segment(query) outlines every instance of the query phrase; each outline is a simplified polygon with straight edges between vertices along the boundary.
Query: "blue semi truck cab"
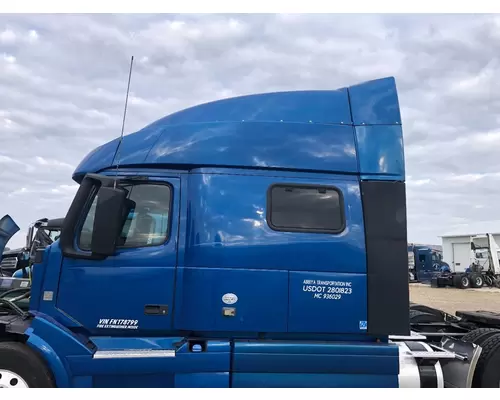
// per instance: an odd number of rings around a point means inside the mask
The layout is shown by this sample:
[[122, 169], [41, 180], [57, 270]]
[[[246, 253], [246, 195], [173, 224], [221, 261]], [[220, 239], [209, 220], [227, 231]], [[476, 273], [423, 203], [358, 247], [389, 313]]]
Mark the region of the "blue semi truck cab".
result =
[[442, 252], [427, 246], [422, 245], [408, 244], [409, 270], [409, 280], [425, 283], [431, 283], [432, 278], [444, 272], [449, 272], [450, 270], [449, 264], [442, 260]]
[[[336, 90], [284, 92], [250, 95], [203, 104], [166, 116], [137, 132], [104, 144], [90, 153], [77, 168], [72, 177], [80, 186], [64, 220], [60, 239], [36, 255], [29, 295], [29, 311], [18, 310], [14, 302], [0, 299], [5, 315], [0, 317], [0, 371], [29, 387], [443, 387], [446, 381], [469, 387], [479, 347], [448, 337], [437, 349], [426, 342], [425, 336], [412, 335], [409, 318], [404, 151], [400, 111], [394, 78], [384, 78]], [[445, 348], [461, 349], [461, 357]], [[0, 381], [6, 388], [13, 380]]]

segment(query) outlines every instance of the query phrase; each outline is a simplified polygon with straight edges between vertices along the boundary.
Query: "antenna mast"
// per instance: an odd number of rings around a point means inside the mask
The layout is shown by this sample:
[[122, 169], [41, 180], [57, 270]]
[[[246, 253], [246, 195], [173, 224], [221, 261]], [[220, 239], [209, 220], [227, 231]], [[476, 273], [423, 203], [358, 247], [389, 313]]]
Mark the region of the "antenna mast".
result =
[[119, 151], [121, 150], [121, 146], [123, 139], [125, 122], [128, 103], [129, 92], [131, 79], [131, 78], [134, 56], [131, 56], [131, 59], [129, 73], [127, 90], [126, 95], [124, 111], [122, 125], [121, 134], [117, 149], [115, 154], [115, 158], [117, 159], [116, 171], [114, 183], [114, 187], [116, 190], [116, 185], [119, 166], [120, 161], [119, 156]]

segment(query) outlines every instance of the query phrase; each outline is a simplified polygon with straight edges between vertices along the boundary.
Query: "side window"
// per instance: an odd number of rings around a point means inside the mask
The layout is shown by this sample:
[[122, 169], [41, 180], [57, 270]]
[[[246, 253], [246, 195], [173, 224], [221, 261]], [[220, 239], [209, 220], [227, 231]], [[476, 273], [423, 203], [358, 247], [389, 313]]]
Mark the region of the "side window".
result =
[[[131, 203], [132, 207], [122, 229], [117, 247], [126, 248], [152, 246], [162, 244], [168, 239], [170, 218], [171, 199], [172, 195], [170, 186], [163, 184], [148, 184], [139, 184], [122, 186], [129, 192], [127, 198]], [[97, 202], [99, 192], [94, 198], [81, 230], [78, 245], [80, 249], [90, 251], [92, 232]]]
[[268, 212], [267, 217], [269, 226], [275, 230], [285, 231], [308, 232], [337, 233], [343, 231], [345, 224], [345, 218], [343, 206], [343, 199], [339, 189], [328, 186], [292, 185], [285, 185], [279, 184], [271, 187], [268, 194]]

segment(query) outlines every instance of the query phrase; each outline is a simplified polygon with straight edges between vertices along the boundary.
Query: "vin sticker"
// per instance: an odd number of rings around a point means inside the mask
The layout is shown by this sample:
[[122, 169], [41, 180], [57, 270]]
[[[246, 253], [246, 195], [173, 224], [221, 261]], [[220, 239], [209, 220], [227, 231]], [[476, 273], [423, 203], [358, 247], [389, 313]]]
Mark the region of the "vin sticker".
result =
[[105, 329], [138, 329], [139, 325], [138, 324], [138, 320], [124, 319], [99, 319], [99, 322], [96, 327], [98, 328]]

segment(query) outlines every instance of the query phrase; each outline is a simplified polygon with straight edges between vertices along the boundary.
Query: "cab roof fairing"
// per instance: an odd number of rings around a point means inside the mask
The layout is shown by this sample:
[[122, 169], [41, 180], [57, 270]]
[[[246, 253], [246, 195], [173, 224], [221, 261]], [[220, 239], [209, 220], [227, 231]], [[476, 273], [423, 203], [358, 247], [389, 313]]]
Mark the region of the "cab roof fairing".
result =
[[[403, 141], [400, 110], [395, 78], [386, 77], [335, 90], [306, 90], [255, 94], [219, 100], [194, 106], [163, 117], [140, 130], [124, 137], [118, 153], [120, 166], [136, 166], [151, 167], [166, 165], [197, 167], [204, 166], [256, 168], [277, 168], [343, 172], [359, 174], [362, 179], [382, 179], [405, 181], [405, 173]], [[75, 181], [80, 183], [86, 173], [95, 173], [111, 168], [116, 168], [119, 137], [89, 152], [72, 174]]]

